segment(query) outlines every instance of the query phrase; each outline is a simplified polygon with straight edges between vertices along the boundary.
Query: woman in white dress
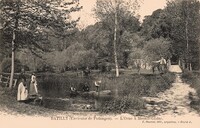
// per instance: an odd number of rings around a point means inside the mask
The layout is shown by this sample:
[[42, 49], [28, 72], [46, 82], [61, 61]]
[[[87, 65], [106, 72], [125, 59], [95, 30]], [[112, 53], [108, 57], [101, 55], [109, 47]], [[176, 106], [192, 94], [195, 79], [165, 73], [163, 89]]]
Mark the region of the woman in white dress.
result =
[[31, 96], [38, 95], [37, 82], [35, 74], [33, 73], [31, 77], [30, 87], [29, 92], [30, 97]]
[[21, 78], [20, 85], [19, 83], [17, 97], [17, 101], [26, 101], [28, 98], [28, 92], [27, 88], [25, 84], [25, 78]]

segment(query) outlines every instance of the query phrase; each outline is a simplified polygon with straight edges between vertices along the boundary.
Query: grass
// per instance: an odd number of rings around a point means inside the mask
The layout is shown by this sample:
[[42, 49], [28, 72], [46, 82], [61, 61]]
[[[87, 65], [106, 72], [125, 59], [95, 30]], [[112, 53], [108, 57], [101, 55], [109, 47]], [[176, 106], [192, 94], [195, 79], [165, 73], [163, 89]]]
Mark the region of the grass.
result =
[[[191, 87], [195, 89], [198, 97], [199, 99], [190, 99], [192, 100], [191, 105], [191, 107], [198, 111], [199, 112], [200, 112], [200, 73], [198, 72], [193, 72], [186, 70], [185, 70], [182, 76], [182, 78], [183, 78], [185, 82], [189, 83]], [[194, 100], [196, 101], [193, 101]]]
[[16, 90], [11, 90], [7, 88], [4, 88], [0, 87], [1, 96], [0, 99], [0, 111], [4, 111], [8, 113], [8, 114], [15, 115], [23, 115], [23, 114], [32, 116], [36, 115], [49, 116], [47, 115], [52, 114], [56, 111], [54, 110], [46, 109], [42, 107], [30, 105], [29, 104], [21, 103], [17, 102], [16, 98], [16, 94], [17, 94]]
[[[110, 112], [113, 113], [130, 112], [131, 109], [137, 110], [144, 109], [144, 102], [140, 97], [147, 96], [155, 96], [159, 92], [164, 91], [171, 87], [171, 83], [172, 83], [174, 79], [174, 75], [169, 73], [161, 75], [155, 74], [151, 74], [151, 71], [144, 71], [146, 70], [141, 71], [141, 75], [139, 75], [135, 72], [130, 70], [124, 70], [120, 69], [120, 77], [116, 78], [114, 72], [108, 73], [99, 74], [98, 71], [93, 72], [89, 78], [83, 77], [75, 76], [76, 72], [70, 72], [68, 76], [67, 72], [63, 74], [47, 73], [42, 73], [38, 74], [38, 84], [39, 92], [45, 97], [68, 97], [69, 95], [70, 86], [75, 86], [79, 90], [81, 90], [82, 83], [87, 83], [91, 90], [95, 90], [94, 81], [94, 77], [101, 77], [102, 81], [102, 85], [100, 86], [100, 90], [111, 90], [113, 98], [106, 99], [102, 98], [99, 105], [100, 107], [99, 111], [106, 113]], [[51, 113], [57, 110], [52, 110], [46, 109], [42, 107], [29, 105], [30, 104], [21, 104], [16, 101], [16, 88], [12, 90], [8, 90], [4, 88], [0, 90], [3, 94], [0, 99], [0, 109], [4, 108], [8, 108], [18, 113], [26, 114], [30, 114], [35, 115], [32, 113], [40, 114]]]

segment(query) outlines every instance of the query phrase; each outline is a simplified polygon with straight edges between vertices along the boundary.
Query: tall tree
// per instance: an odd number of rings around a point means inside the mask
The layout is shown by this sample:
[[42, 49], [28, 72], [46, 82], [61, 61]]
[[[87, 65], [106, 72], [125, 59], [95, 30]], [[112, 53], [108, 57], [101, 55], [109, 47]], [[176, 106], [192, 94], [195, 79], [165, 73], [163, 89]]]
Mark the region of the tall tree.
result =
[[117, 14], [118, 16], [117, 11], [119, 7], [119, 3], [117, 3], [117, 0], [115, 0], [115, 13], [114, 11], [115, 15], [115, 16], [114, 20], [115, 22], [114, 29], [114, 34], [113, 47], [114, 51], [113, 49], [114, 53], [114, 59], [115, 63], [116, 77], [120, 76], [119, 75], [119, 69], [117, 57], [116, 45], [117, 39], [117, 27], [118, 23]]
[[200, 33], [200, 25], [199, 27], [200, 21], [200, 12], [199, 14], [200, 8], [200, 2], [197, 0], [181, 0], [177, 1], [169, 1], [165, 10], [167, 15], [171, 22], [171, 39], [173, 40], [173, 44], [174, 50], [179, 57], [180, 58], [184, 60], [186, 64], [186, 67], [191, 70], [191, 67], [197, 67], [198, 59], [199, 59], [198, 55], [199, 49], [198, 41]]
[[0, 0], [1, 17], [1, 21], [3, 25], [3, 33], [4, 33], [3, 37], [6, 43], [11, 43], [12, 49], [12, 67], [9, 87], [12, 87], [14, 71], [14, 66], [15, 50], [20, 48], [27, 47], [34, 53], [35, 50], [38, 49], [45, 51], [44, 47], [47, 42], [48, 37], [47, 34], [50, 30], [55, 35], [63, 36], [64, 31], [71, 29], [75, 27], [77, 22], [80, 19], [74, 20], [70, 20], [70, 13], [75, 11], [79, 11], [82, 7], [79, 6], [79, 2], [77, 0], [73, 0], [70, 2], [65, 2], [65, 0], [10, 0]]
[[106, 31], [108, 36], [110, 37], [109, 42], [114, 42], [109, 45], [113, 47], [109, 49], [112, 50], [113, 61], [114, 59], [116, 70], [116, 76], [119, 76], [118, 67], [118, 55], [121, 54], [122, 50], [119, 45], [122, 41], [121, 40], [121, 36], [125, 30], [133, 32], [135, 32], [138, 30], [139, 26], [140, 22], [139, 24], [138, 18], [135, 17], [137, 6], [138, 8], [137, 0], [133, 1], [128, 1], [128, 2], [117, 0], [98, 0], [96, 3], [95, 14], [102, 24], [102, 28]]
[[155, 10], [152, 14], [153, 15], [147, 16], [145, 18], [141, 26], [141, 32], [140, 30], [141, 35], [145, 37], [146, 39], [147, 40], [159, 38], [161, 37], [168, 38], [170, 37], [171, 26], [171, 22], [168, 21], [168, 19], [167, 15], [166, 15], [164, 10], [160, 9]]

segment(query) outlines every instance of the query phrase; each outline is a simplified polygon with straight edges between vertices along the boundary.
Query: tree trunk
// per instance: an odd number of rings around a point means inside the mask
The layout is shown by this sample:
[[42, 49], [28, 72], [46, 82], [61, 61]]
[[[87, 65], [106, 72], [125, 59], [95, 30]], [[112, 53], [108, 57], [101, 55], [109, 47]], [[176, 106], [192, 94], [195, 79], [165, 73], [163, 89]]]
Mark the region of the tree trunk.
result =
[[37, 64], [36, 59], [36, 58], [32, 56], [34, 61], [34, 71], [35, 73], [37, 69], [36, 68], [36, 64], [37, 66], [36, 62]]
[[188, 5], [186, 9], [187, 12], [185, 24], [185, 29], [186, 43], [186, 56], [187, 62], [186, 60], [187, 64], [187, 69], [190, 70], [190, 65], [191, 61], [190, 63], [191, 59], [190, 61], [189, 48], [189, 44], [188, 31], [188, 15], [189, 17], [188, 9]]
[[118, 7], [117, 0], [115, 0], [115, 22], [114, 35], [114, 43], [113, 41], [114, 45], [114, 57], [115, 65], [116, 73], [116, 77], [120, 76], [119, 75], [118, 61], [117, 58], [116, 46], [117, 38], [117, 23], [118, 25], [117, 21], [118, 23], [117, 18], [117, 9]]
[[[15, 62], [14, 64], [15, 56], [15, 43], [16, 35], [16, 31], [18, 28], [19, 18], [20, 8], [18, 4], [17, 5], [17, 9], [16, 12], [17, 10], [15, 17], [15, 19], [16, 17], [14, 26], [13, 30], [12, 45], [12, 55], [11, 70], [10, 79], [9, 88], [12, 88], [13, 82], [14, 72], [14, 68]], [[18, 3], [19, 3], [20, 3], [20, 0], [18, 0]]]
[[12, 56], [11, 69], [10, 79], [9, 88], [12, 88], [13, 83], [14, 71], [14, 66], [15, 52], [15, 30], [13, 30], [13, 34], [12, 43]]

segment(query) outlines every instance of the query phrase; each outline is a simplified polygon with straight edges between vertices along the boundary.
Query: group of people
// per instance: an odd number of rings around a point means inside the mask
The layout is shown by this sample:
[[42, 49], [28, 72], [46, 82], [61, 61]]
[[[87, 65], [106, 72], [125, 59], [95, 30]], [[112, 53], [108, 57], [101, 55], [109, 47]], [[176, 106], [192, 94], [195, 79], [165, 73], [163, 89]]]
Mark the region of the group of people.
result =
[[26, 81], [26, 78], [23, 71], [22, 71], [19, 77], [18, 81], [19, 85], [18, 86], [17, 97], [17, 101], [21, 102], [25, 102], [29, 100], [29, 99], [37, 96], [38, 94], [37, 82], [36, 78], [35, 73], [32, 73], [31, 78], [31, 80], [29, 84], [29, 88]]
[[[99, 92], [99, 89], [102, 82], [100, 79], [96, 79], [95, 81], [94, 79], [95, 91], [98, 92]], [[78, 92], [76, 88], [72, 86], [70, 88], [70, 97], [76, 97], [78, 94]], [[85, 92], [89, 92], [90, 90], [90, 86], [89, 88], [88, 83], [83, 83], [85, 84], [81, 83], [80, 85], [82, 86], [82, 91]]]
[[[165, 73], [168, 67], [170, 62], [167, 62], [165, 58], [164, 60], [164, 57], [161, 57], [161, 59], [157, 61], [153, 61], [152, 64], [152, 69], [154, 74], [156, 67], [160, 73]], [[169, 58], [168, 61], [170, 61]]]

